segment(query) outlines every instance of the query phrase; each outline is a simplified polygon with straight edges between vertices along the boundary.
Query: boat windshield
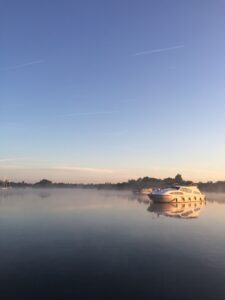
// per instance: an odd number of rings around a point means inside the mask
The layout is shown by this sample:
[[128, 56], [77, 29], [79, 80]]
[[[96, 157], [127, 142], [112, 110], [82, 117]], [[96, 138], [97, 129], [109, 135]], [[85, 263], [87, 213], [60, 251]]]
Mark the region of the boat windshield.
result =
[[178, 186], [173, 186], [169, 188], [172, 189], [179, 190], [181, 188]]

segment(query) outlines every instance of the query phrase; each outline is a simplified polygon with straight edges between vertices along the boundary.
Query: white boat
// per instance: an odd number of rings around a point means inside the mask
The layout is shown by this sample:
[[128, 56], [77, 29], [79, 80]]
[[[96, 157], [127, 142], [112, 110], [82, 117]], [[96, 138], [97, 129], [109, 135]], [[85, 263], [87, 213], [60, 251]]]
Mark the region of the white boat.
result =
[[149, 195], [153, 202], [158, 203], [181, 202], [190, 202], [201, 201], [205, 201], [205, 195], [201, 193], [197, 186], [184, 186], [176, 185], [168, 188], [160, 189], [153, 190], [151, 194]]

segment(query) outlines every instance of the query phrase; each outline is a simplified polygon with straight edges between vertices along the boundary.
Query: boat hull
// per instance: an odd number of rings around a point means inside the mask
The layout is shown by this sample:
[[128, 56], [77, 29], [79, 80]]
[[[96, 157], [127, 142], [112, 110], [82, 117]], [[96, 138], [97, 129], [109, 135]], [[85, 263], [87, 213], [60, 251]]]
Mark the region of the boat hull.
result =
[[205, 201], [205, 196], [203, 195], [197, 197], [195, 196], [182, 196], [166, 195], [160, 194], [162, 195], [156, 194], [150, 194], [149, 196], [152, 201], [156, 203], [163, 203], [180, 202], [178, 203], [187, 202], [194, 202]]

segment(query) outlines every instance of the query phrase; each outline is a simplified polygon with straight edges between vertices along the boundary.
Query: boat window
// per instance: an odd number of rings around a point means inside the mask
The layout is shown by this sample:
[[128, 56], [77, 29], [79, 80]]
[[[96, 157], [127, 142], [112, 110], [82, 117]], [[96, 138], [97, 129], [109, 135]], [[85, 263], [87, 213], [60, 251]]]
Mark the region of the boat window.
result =
[[172, 192], [169, 194], [178, 195], [182, 195], [184, 193], [177, 191], [179, 192]]
[[192, 193], [192, 190], [188, 188], [181, 188], [181, 191], [188, 193]]

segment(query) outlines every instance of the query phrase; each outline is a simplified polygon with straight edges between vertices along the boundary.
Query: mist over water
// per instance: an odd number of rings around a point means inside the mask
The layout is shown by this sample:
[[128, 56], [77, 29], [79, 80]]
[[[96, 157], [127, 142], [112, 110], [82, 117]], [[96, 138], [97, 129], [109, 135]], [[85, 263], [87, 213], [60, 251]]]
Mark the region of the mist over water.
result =
[[225, 224], [225, 194], [208, 194], [206, 203], [187, 206], [178, 205], [172, 206], [154, 205], [150, 203], [147, 197], [139, 197], [128, 192], [67, 189], [11, 189], [0, 192], [0, 290], [2, 299], [76, 299], [153, 299], [225, 299], [225, 236], [224, 232]]

